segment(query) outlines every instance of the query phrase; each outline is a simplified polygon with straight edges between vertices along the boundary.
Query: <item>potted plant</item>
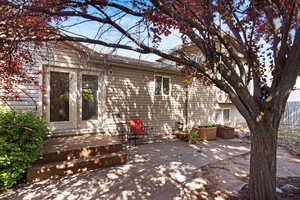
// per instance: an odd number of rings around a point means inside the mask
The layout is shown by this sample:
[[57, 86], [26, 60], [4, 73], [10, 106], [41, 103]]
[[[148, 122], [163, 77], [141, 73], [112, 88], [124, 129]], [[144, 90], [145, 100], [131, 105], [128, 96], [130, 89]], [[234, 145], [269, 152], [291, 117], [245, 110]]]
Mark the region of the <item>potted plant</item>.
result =
[[194, 127], [194, 129], [193, 130], [198, 133], [199, 139], [203, 141], [214, 140], [216, 139], [217, 128], [213, 123], [209, 123], [205, 126], [198, 126]]
[[234, 130], [234, 128], [222, 125], [217, 125], [217, 137], [220, 137], [224, 139], [230, 139], [235, 137]]
[[187, 137], [187, 132], [185, 131], [175, 131], [175, 134], [177, 138], [181, 140], [185, 140]]
[[193, 132], [189, 132], [187, 135], [188, 140], [188, 144], [195, 144], [197, 141], [199, 137], [197, 133], [198, 132], [191, 131]]

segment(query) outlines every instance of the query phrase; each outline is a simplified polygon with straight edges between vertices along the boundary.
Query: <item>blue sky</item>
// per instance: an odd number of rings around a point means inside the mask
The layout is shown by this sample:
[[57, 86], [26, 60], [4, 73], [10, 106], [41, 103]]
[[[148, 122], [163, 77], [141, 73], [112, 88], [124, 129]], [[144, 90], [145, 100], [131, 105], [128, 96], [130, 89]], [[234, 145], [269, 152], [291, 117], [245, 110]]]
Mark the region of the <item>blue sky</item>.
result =
[[[65, 29], [71, 32], [74, 33], [92, 38], [94, 38], [99, 28], [99, 23], [95, 22], [86, 22], [81, 24]], [[171, 35], [167, 37], [162, 37], [162, 40], [158, 48], [161, 50], [166, 51], [174, 48], [180, 45], [181, 43], [180, 35], [178, 31], [173, 30]], [[152, 54], [141, 54], [136, 52], [120, 49], [114, 50], [114, 53], [119, 55], [128, 56], [139, 59], [151, 61], [154, 61], [160, 57], [156, 55]], [[105, 42], [115, 42], [119, 40], [122, 35], [116, 31], [111, 31], [103, 36]], [[105, 53], [111, 53], [112, 49], [103, 46], [91, 44], [85, 44], [91, 48], [94, 48], [101, 51]], [[133, 17], [126, 16], [119, 22], [125, 27], [130, 24], [131, 25], [137, 20]], [[69, 24], [71, 25], [80, 21], [78, 18], [72, 18], [62, 24], [65, 26]]]

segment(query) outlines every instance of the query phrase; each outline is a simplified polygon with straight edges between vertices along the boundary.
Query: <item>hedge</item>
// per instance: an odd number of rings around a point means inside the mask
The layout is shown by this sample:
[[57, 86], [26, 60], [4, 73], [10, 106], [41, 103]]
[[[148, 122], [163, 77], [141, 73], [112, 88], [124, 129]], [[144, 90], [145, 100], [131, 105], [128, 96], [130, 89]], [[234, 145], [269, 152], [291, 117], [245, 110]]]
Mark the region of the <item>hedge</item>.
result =
[[17, 112], [13, 111], [3, 110], [0, 109], [0, 191], [11, 187], [18, 182], [22, 178], [25, 173], [27, 169], [31, 167], [33, 162], [40, 158], [40, 150], [45, 138], [47, 131], [47, 122], [43, 119], [30, 112], [24, 113]]

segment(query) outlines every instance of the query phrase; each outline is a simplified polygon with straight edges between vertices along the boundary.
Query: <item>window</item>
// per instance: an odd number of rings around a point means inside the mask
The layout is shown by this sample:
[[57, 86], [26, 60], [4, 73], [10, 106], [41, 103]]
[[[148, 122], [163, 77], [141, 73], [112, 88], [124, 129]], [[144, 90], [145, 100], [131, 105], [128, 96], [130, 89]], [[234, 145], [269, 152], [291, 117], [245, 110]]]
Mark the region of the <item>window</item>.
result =
[[223, 120], [226, 122], [230, 120], [230, 109], [223, 109]]
[[69, 103], [70, 97], [69, 99], [70, 93], [70, 82], [69, 73], [61, 72], [57, 72], [51, 71], [50, 74], [50, 122], [63, 121], [69, 121], [70, 113]]
[[223, 109], [216, 109], [215, 112], [215, 117], [214, 115], [215, 119], [214, 118], [215, 122], [216, 123], [221, 123], [230, 121], [230, 109], [226, 108], [221, 108]]
[[98, 113], [98, 95], [97, 97], [98, 89], [98, 76], [90, 75], [82, 75], [82, 120], [86, 120], [97, 119]]
[[170, 79], [169, 77], [161, 76], [155, 76], [155, 95], [169, 95], [170, 93]]
[[201, 62], [201, 58], [198, 56], [193, 55], [192, 57], [191, 55], [191, 60], [198, 63]]

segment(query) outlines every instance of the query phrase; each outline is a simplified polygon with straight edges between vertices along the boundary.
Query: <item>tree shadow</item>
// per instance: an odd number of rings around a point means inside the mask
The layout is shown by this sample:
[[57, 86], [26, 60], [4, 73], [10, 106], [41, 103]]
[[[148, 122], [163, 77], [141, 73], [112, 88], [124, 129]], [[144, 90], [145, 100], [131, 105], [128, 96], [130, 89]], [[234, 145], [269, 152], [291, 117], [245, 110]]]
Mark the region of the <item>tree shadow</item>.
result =
[[[68, 176], [57, 180], [49, 180], [27, 185], [15, 190], [8, 191], [4, 193], [6, 199], [85, 199], [148, 199], [209, 199], [209, 193], [205, 187], [208, 183], [202, 167], [214, 162], [227, 159], [227, 158], [244, 153], [250, 149], [241, 149], [242, 144], [234, 144], [224, 143], [219, 141], [196, 144], [192, 146], [180, 141], [148, 144], [133, 147], [129, 153], [130, 158], [128, 163], [121, 166], [106, 168]], [[236, 147], [226, 150], [229, 146]]]

